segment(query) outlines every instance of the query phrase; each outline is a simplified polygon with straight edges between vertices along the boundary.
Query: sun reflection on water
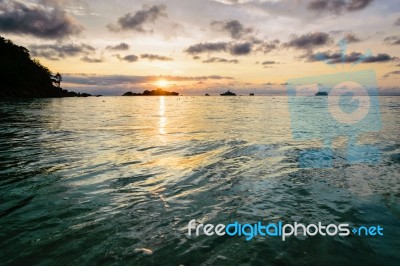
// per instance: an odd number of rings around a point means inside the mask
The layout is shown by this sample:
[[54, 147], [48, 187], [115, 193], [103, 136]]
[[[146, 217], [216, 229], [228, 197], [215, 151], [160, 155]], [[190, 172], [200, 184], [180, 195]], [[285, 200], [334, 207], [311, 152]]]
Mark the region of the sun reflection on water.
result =
[[166, 116], [165, 115], [165, 98], [164, 96], [160, 96], [159, 101], [159, 115], [160, 119], [159, 124], [159, 134], [161, 135], [165, 135], [166, 133], [165, 128], [167, 120]]

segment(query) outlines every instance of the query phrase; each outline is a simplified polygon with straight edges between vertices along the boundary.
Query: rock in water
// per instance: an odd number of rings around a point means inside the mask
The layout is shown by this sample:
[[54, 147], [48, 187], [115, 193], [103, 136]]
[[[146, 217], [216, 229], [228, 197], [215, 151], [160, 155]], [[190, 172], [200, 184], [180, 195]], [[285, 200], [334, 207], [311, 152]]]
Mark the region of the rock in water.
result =
[[153, 254], [153, 251], [149, 249], [143, 248], [135, 248], [134, 251], [134, 253], [140, 253], [140, 254], [149, 256]]

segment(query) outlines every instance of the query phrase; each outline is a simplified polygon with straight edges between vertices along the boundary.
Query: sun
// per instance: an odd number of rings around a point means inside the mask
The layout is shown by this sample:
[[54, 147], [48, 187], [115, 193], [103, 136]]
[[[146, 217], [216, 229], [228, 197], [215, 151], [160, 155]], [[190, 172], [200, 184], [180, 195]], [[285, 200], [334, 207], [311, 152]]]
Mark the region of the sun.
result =
[[157, 82], [157, 86], [163, 88], [167, 87], [169, 84], [170, 83], [166, 80], [162, 79], [163, 80], [158, 80]]

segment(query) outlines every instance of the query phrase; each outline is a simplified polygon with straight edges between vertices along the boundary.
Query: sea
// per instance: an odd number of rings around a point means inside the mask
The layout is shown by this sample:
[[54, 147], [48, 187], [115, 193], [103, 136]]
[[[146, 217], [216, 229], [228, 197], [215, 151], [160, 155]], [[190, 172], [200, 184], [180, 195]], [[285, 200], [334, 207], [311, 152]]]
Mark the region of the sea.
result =
[[[364, 128], [355, 135], [352, 125], [335, 128], [335, 120], [317, 115], [327, 108], [324, 97], [307, 97], [307, 104], [299, 108], [290, 98], [283, 96], [240, 96], [234, 97], [174, 96], [168, 97], [102, 97], [16, 100], [0, 101], [0, 265], [400, 265], [400, 97], [375, 97], [379, 102], [379, 127]], [[198, 224], [262, 223], [349, 224], [350, 229], [362, 226], [381, 226], [384, 235], [310, 236], [290, 236], [284, 241], [279, 237], [257, 235], [249, 241], [244, 236], [188, 235], [188, 222], [195, 219]], [[299, 137], [295, 113], [306, 109], [310, 112], [302, 128], [312, 127], [308, 138]], [[349, 156], [349, 146], [374, 147], [365, 161]]]

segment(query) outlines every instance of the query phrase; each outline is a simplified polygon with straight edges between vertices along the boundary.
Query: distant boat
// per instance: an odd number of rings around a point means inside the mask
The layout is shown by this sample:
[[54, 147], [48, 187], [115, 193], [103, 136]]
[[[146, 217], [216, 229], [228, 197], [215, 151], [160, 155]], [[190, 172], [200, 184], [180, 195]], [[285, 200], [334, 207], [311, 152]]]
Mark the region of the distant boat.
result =
[[249, 96], [254, 96], [254, 93], [250, 93]]
[[210, 95], [206, 93], [205, 96], [210, 96]]
[[320, 92], [318, 92], [314, 95], [317, 96], [328, 96], [328, 92], [322, 91]]
[[231, 93], [228, 89], [228, 91], [219, 95], [224, 96], [236, 96], [236, 94], [232, 92]]

